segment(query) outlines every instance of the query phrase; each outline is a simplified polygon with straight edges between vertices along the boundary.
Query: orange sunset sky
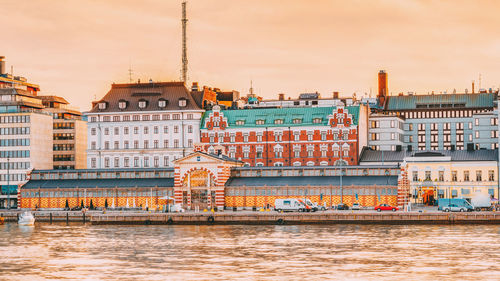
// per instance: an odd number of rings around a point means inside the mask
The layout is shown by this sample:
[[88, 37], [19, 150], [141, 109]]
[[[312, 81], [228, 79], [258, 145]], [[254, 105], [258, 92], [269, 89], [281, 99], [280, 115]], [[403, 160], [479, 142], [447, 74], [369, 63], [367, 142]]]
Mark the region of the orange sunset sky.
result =
[[[499, 88], [500, 81], [500, 1], [434, 1], [398, 0], [354, 1], [217, 0], [190, 0], [188, 4], [188, 34], [189, 84], [195, 80], [201, 84], [247, 94], [251, 79], [256, 93], [266, 98], [276, 98], [281, 91], [292, 98], [305, 91], [319, 91], [323, 97], [330, 97], [333, 91], [339, 91], [343, 97], [356, 92], [358, 97], [370, 92], [375, 96], [377, 71], [384, 68], [389, 74], [389, 88], [391, 93], [414, 91], [421, 93], [471, 89], [471, 81], [482, 75], [481, 88]], [[110, 84], [129, 82], [128, 69], [132, 64], [133, 79], [171, 81], [180, 79], [181, 59], [181, 0], [152, 0], [132, 1], [126, 0], [80, 1], [35, 0], [29, 1], [0, 0], [0, 25], [2, 29], [0, 55], [6, 56], [8, 70], [14, 64], [14, 75], [26, 76], [29, 82], [40, 84], [43, 94], [61, 95], [83, 111], [88, 110], [95, 97], [99, 99], [109, 90]]]

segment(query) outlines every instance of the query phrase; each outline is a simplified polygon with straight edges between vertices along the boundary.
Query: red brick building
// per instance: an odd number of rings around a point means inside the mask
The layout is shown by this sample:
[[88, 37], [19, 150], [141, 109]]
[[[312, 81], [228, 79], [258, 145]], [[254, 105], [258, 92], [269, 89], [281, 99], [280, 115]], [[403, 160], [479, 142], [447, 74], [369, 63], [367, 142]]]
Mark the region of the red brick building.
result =
[[[346, 165], [356, 165], [362, 146], [366, 144], [367, 107], [362, 106], [334, 107], [276, 108], [233, 110], [221, 110], [217, 106], [211, 111], [207, 111], [202, 118], [200, 144], [195, 145], [195, 150], [203, 151], [209, 153], [220, 153], [244, 162], [248, 166], [318, 166], [337, 165], [342, 162]], [[359, 124], [364, 124], [361, 128]]]

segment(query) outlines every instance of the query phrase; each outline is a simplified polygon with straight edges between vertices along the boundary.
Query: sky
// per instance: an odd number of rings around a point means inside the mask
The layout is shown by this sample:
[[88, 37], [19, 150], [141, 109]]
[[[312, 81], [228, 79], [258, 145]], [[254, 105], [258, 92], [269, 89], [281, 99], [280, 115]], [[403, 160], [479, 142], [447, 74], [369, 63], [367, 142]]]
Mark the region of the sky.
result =
[[[323, 97], [330, 97], [335, 90], [346, 97], [356, 93], [358, 97], [376, 93], [378, 71], [383, 69], [388, 72], [389, 92], [394, 94], [411, 91], [420, 94], [470, 90], [473, 79], [478, 89], [481, 74], [481, 88], [499, 88], [500, 82], [500, 1], [422, 0], [375, 0], [369, 1], [301, 0], [191, 0], [187, 2], [188, 24], [188, 85], [195, 81], [202, 85], [228, 90], [237, 90], [243, 95], [247, 94], [252, 80], [255, 93], [265, 98], [277, 98], [278, 93], [285, 93], [286, 97], [296, 97], [303, 92], [320, 92]], [[179, 81], [181, 66], [181, 0], [94, 0], [0, 0], [0, 20], [1, 32], [0, 55], [6, 56], [7, 69], [14, 65], [14, 75], [26, 76], [29, 82], [39, 84], [43, 95], [60, 95], [83, 111], [90, 110], [91, 101], [102, 98], [109, 90], [112, 83], [129, 83], [129, 67], [134, 81]]]

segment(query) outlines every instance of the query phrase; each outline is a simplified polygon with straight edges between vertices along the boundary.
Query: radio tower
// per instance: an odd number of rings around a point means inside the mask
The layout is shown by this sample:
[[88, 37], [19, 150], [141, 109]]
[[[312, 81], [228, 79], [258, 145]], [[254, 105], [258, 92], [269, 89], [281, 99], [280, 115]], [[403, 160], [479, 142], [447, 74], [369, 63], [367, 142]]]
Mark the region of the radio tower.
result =
[[186, 14], [186, 3], [188, 3], [184, 1], [183, 3], [182, 1], [182, 21], [181, 19], [182, 25], [182, 80], [185, 84], [187, 81], [187, 70], [188, 62], [187, 55], [186, 34], [187, 21], [188, 21]]

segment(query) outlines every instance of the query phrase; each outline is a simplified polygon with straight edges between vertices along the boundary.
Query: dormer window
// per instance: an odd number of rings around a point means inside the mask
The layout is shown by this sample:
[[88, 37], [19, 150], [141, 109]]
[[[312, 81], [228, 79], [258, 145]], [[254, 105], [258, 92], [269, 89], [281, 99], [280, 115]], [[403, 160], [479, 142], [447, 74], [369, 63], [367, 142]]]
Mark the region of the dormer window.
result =
[[147, 104], [147, 101], [145, 100], [139, 100], [138, 106], [140, 106], [138, 107], [142, 109], [146, 108]]
[[320, 123], [322, 122], [322, 118], [314, 118], [313, 121], [313, 123], [317, 123], [315, 124]]
[[127, 107], [127, 102], [123, 100], [120, 100], [118, 104], [119, 109], [123, 110], [124, 109]]
[[106, 102], [100, 102], [98, 105], [98, 107], [101, 111], [102, 110], [106, 109], [107, 105]]
[[167, 105], [167, 100], [161, 99], [158, 101], [158, 106], [161, 108], [165, 108]]
[[236, 125], [241, 126], [245, 124], [245, 121], [243, 120], [238, 120], [234, 123], [236, 123]]
[[296, 118], [297, 119], [293, 119], [293, 123], [296, 124], [301, 124], [302, 123], [302, 119]]
[[265, 120], [256, 120], [256, 125], [264, 125], [265, 124]]
[[282, 119], [275, 119], [274, 122], [276, 124], [283, 124], [284, 122], [284, 120]]
[[179, 107], [186, 107], [187, 105], [187, 100], [183, 98], [182, 98], [180, 99], [179, 100]]

